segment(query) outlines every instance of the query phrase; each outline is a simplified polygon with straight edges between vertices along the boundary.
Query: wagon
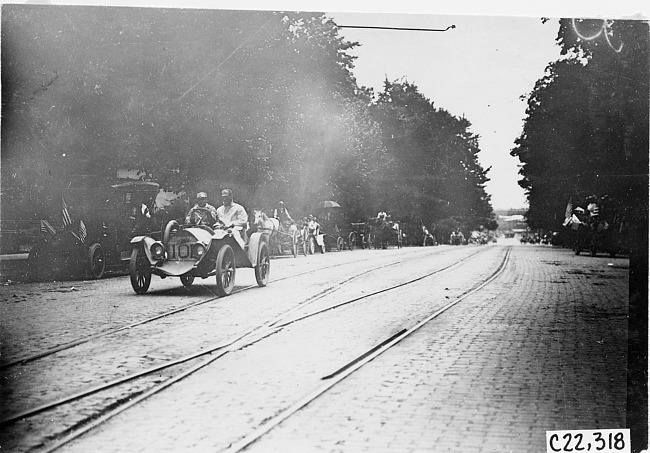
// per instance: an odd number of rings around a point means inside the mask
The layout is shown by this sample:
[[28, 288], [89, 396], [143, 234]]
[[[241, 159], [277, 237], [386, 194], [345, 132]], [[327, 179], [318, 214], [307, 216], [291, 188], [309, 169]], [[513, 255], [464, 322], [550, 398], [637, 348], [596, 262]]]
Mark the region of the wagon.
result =
[[354, 250], [355, 248], [359, 248], [363, 249], [368, 248], [374, 243], [374, 235], [371, 236], [368, 225], [364, 222], [356, 222], [351, 224], [352, 231], [348, 234], [348, 239], [347, 241], [349, 250]]
[[234, 289], [236, 270], [240, 268], [253, 268], [258, 286], [262, 287], [267, 285], [270, 269], [270, 259], [268, 241], [268, 234], [261, 232], [253, 232], [245, 243], [238, 228], [213, 228], [203, 225], [199, 226], [189, 225], [181, 226], [173, 219], [166, 226], [162, 242], [146, 236], [135, 237], [130, 241], [133, 247], [130, 260], [130, 282], [136, 294], [145, 294], [150, 286], [152, 275], [156, 275], [162, 278], [179, 277], [183, 286], [190, 287], [197, 277], [204, 279], [215, 275], [216, 283], [216, 293], [220, 296], [230, 295]]
[[386, 249], [389, 244], [393, 244], [400, 248], [403, 246], [403, 240], [402, 231], [398, 222], [394, 222], [389, 220], [383, 222], [380, 220], [372, 217], [368, 222], [368, 241], [373, 248], [380, 249], [378, 248]]
[[295, 258], [299, 252], [306, 256], [307, 252], [307, 247], [298, 228], [292, 225], [288, 230], [280, 229], [274, 231], [269, 240], [270, 248], [273, 255], [277, 254], [282, 255], [285, 250], [289, 250]]

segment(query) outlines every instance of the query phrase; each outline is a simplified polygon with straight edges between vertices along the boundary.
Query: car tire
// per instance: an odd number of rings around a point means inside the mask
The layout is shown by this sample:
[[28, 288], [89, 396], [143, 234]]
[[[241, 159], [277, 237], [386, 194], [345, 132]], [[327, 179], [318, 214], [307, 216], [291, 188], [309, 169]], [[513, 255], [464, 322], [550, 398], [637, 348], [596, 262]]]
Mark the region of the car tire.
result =
[[136, 294], [142, 294], [146, 293], [150, 285], [152, 275], [149, 261], [141, 247], [135, 247], [131, 253], [130, 266], [130, 278], [131, 284]]
[[261, 242], [259, 247], [257, 259], [257, 264], [254, 269], [256, 281], [258, 286], [262, 287], [266, 286], [268, 281], [270, 270], [270, 258], [267, 243]]
[[105, 273], [106, 265], [105, 254], [102, 246], [98, 243], [93, 243], [88, 250], [88, 261], [90, 276], [94, 279], [101, 279]]
[[217, 294], [222, 297], [230, 295], [234, 288], [236, 269], [234, 251], [228, 244], [222, 246], [217, 255], [216, 264], [216, 276]]

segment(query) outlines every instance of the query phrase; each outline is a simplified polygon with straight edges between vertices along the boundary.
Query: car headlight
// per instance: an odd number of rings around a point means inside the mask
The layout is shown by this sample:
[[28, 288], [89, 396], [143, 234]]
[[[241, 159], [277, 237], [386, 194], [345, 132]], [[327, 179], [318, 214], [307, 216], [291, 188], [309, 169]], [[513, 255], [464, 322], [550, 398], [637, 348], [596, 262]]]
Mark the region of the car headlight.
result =
[[151, 254], [154, 259], [162, 259], [164, 256], [164, 248], [162, 244], [158, 243], [154, 243], [151, 247], [150, 250]]
[[204, 254], [206, 250], [206, 248], [201, 244], [195, 244], [193, 248], [193, 252], [192, 256], [197, 259], [200, 259]]

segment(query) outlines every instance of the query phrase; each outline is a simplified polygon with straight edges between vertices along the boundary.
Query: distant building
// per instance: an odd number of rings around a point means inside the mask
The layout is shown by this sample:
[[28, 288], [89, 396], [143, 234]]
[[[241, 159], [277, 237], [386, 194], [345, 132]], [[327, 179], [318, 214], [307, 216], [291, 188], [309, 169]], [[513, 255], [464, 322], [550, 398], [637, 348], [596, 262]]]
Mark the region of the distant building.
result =
[[495, 214], [497, 215], [497, 220], [499, 225], [497, 229], [497, 235], [504, 237], [520, 237], [526, 235], [529, 230], [528, 227], [525, 215], [528, 209], [510, 209], [512, 210], [502, 211], [495, 210]]

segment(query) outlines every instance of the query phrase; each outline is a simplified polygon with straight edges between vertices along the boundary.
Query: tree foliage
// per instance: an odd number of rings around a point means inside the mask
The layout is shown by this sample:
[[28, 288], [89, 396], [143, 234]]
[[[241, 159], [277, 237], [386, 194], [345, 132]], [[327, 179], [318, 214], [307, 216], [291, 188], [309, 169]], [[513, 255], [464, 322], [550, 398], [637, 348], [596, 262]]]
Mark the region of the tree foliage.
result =
[[545, 77], [538, 80], [529, 98], [524, 130], [511, 153], [522, 161], [520, 185], [526, 190], [530, 208], [527, 216], [530, 226], [555, 230], [564, 219], [564, 212], [568, 199], [580, 204], [588, 195], [609, 196], [609, 209], [626, 215], [631, 220], [647, 208], [648, 135], [648, 23], [639, 21], [615, 21], [562, 19], [557, 38], [563, 58], [548, 65]]
[[380, 206], [387, 206], [401, 218], [414, 217], [429, 225], [437, 220], [453, 216], [466, 217], [469, 228], [475, 228], [491, 219], [492, 210], [484, 186], [488, 180], [487, 173], [478, 162], [478, 137], [469, 131], [471, 123], [463, 118], [455, 118], [444, 110], [435, 108], [433, 103], [419, 92], [417, 87], [408, 81], [390, 82], [386, 79], [383, 92], [379, 94], [373, 113], [382, 126], [386, 147], [391, 158], [380, 179], [375, 182], [375, 190], [382, 195], [377, 201]]
[[371, 90], [358, 86], [352, 74], [355, 58], [349, 53], [357, 44], [341, 38], [338, 27], [321, 13], [250, 12], [90, 7], [57, 7], [7, 4], [2, 11], [2, 151], [2, 182], [25, 196], [12, 206], [39, 216], [60, 190], [85, 174], [98, 184], [113, 179], [118, 168], [139, 169], [172, 192], [190, 194], [203, 189], [215, 198], [222, 186], [233, 187], [237, 200], [249, 207], [270, 207], [280, 199], [299, 212], [307, 213], [318, 200], [333, 199], [345, 207], [345, 218], [360, 220], [379, 209], [391, 211], [395, 217], [415, 217], [430, 222], [453, 215], [467, 216], [473, 224], [490, 218], [491, 208], [485, 191], [486, 173], [477, 162], [478, 137], [469, 132], [470, 123], [437, 109], [411, 83], [386, 81], [385, 90], [377, 98]]

